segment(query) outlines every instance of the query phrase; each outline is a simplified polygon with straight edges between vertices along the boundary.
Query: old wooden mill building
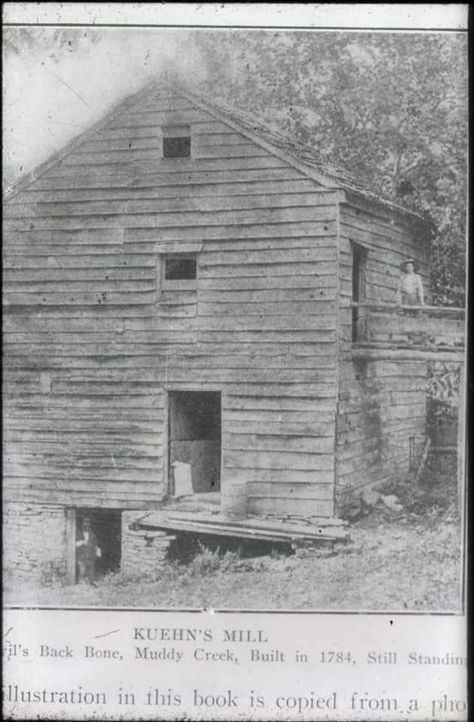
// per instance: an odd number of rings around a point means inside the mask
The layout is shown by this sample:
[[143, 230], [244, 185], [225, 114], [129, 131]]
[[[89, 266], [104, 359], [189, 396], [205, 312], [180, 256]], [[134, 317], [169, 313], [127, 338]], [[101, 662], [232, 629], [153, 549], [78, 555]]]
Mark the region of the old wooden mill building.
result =
[[[463, 312], [429, 307], [417, 313], [393, 310], [400, 262], [410, 255], [429, 290], [429, 233], [420, 217], [365, 190], [340, 169], [323, 165], [316, 154], [242, 114], [180, 89], [171, 90], [155, 83], [128, 100], [17, 186], [6, 201], [4, 239], [4, 421], [5, 564], [19, 575], [42, 575], [47, 567], [74, 578], [75, 531], [84, 515], [92, 517], [108, 568], [153, 568], [171, 534], [181, 531], [273, 540], [332, 538], [345, 534], [340, 518], [346, 504], [364, 488], [407, 472], [422, 458], [425, 441], [427, 359], [433, 355], [462, 364]], [[190, 465], [193, 495], [178, 501], [173, 498], [175, 462]], [[220, 506], [238, 493], [245, 488], [245, 519], [229, 518]]]

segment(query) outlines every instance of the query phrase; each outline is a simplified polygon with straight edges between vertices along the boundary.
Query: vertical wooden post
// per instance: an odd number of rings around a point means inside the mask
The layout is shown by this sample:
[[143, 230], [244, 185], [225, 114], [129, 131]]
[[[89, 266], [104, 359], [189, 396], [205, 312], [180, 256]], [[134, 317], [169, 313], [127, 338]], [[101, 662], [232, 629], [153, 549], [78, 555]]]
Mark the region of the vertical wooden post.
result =
[[165, 400], [163, 426], [162, 432], [163, 452], [163, 481], [162, 496], [168, 498], [172, 495], [173, 491], [170, 467], [170, 451], [171, 429], [170, 430], [171, 417], [174, 410], [172, 406], [174, 402], [173, 397], [168, 389], [164, 393]]
[[76, 580], [76, 510], [73, 508], [66, 508], [66, 571], [68, 584], [75, 584]]
[[461, 516], [463, 515], [465, 482], [465, 457], [466, 435], [465, 421], [466, 403], [466, 374], [465, 363], [463, 362], [460, 369], [459, 397], [458, 410], [457, 450], [457, 498], [458, 506]]

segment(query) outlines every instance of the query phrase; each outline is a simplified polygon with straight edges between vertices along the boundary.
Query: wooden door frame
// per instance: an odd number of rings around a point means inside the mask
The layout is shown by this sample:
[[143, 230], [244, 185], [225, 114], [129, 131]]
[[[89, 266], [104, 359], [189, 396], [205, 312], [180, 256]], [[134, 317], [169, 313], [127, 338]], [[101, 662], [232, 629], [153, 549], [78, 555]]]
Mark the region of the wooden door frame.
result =
[[74, 585], [76, 581], [76, 539], [77, 517], [77, 511], [75, 507], [66, 507], [65, 511], [66, 521], [66, 578], [68, 584]]
[[[367, 263], [369, 251], [368, 247], [360, 243], [350, 239], [351, 251], [351, 302], [362, 303], [367, 299], [366, 288], [366, 281]], [[353, 307], [351, 315], [351, 337], [353, 342], [359, 342], [365, 340], [365, 332], [360, 333], [359, 324], [364, 317], [365, 313], [365, 309], [357, 308]], [[358, 284], [358, 290], [357, 299], [354, 298], [354, 277], [355, 267], [354, 262], [357, 254], [362, 261], [362, 267], [359, 263]], [[361, 287], [363, 290], [363, 299], [360, 293]], [[360, 283], [361, 278], [363, 282]]]
[[223, 401], [224, 393], [222, 388], [209, 388], [203, 389], [201, 384], [187, 384], [185, 388], [181, 386], [167, 385], [162, 387], [165, 395], [165, 404], [163, 424], [163, 477], [164, 497], [169, 497], [169, 421], [170, 393], [177, 392], [219, 393], [220, 402], [220, 441], [219, 492], [220, 494], [222, 489], [223, 467]]

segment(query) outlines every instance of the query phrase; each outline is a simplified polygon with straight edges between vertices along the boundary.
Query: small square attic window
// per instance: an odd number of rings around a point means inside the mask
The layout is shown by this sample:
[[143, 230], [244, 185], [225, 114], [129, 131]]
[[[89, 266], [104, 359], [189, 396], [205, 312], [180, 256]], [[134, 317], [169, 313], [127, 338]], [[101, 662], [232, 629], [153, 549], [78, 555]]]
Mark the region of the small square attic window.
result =
[[164, 257], [164, 281], [191, 281], [196, 279], [197, 273], [197, 263], [195, 254], [169, 254]]
[[163, 129], [163, 158], [183, 158], [191, 156], [191, 131], [190, 126], [169, 126], [164, 128]]

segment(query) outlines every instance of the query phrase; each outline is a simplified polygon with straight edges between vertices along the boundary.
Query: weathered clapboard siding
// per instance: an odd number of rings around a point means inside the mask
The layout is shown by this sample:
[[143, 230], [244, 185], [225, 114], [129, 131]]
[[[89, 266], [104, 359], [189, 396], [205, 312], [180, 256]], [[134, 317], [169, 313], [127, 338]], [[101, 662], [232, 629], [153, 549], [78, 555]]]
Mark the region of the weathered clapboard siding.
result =
[[[72, 369], [94, 370], [105, 364], [109, 370], [119, 371], [127, 368], [130, 364], [130, 359], [127, 354], [120, 357], [111, 355], [107, 356], [101, 356], [82, 353], [77, 348], [71, 349], [69, 355], [58, 356], [52, 360], [50, 355], [55, 349], [46, 349], [42, 347], [40, 355], [36, 354], [29, 359], [25, 359], [20, 350], [16, 349], [11, 353], [7, 348], [5, 352], [10, 354], [12, 368], [29, 372], [34, 368], [51, 370]], [[231, 360], [225, 356], [218, 356], [214, 359], [208, 357], [174, 361], [165, 358], [165, 353], [161, 351], [162, 359], [156, 360], [156, 356], [151, 354], [145, 356], [138, 353], [133, 354], [133, 361], [147, 372], [160, 367], [165, 370], [172, 365], [176, 368], [176, 376], [187, 374], [195, 368], [200, 368], [200, 378], [205, 381], [206, 369], [208, 377], [215, 364], [219, 363], [224, 370], [214, 378], [229, 378], [233, 380], [240, 374], [259, 366], [263, 367], [262, 360], [255, 364], [252, 356]], [[274, 370], [274, 377], [282, 378], [282, 370], [285, 377], [307, 369], [307, 376], [311, 378], [321, 378], [331, 371], [333, 367], [328, 364], [323, 364], [317, 360], [307, 359], [289, 358], [287, 363], [283, 361], [268, 361], [268, 365], [264, 366], [265, 371]], [[254, 373], [249, 376], [250, 380], [265, 375], [262, 369], [259, 374]]]
[[399, 213], [374, 208], [370, 210], [343, 203], [340, 208], [340, 231], [339, 235], [338, 392], [336, 473], [336, 491], [339, 506], [343, 507], [351, 493], [358, 491], [366, 485], [378, 484], [390, 478], [405, 474], [409, 469], [411, 444], [415, 459], [420, 455], [425, 435], [426, 405], [426, 362], [404, 362], [403, 366], [389, 361], [356, 362], [352, 358], [352, 258], [351, 241], [367, 249], [365, 280], [365, 295], [368, 300], [395, 304], [397, 286], [400, 275], [400, 263], [408, 257], [415, 257], [427, 294], [429, 290], [428, 259], [428, 241], [422, 228]]
[[59, 503], [70, 504], [84, 492], [90, 503], [95, 505], [120, 506], [129, 493], [131, 507], [141, 506], [146, 498], [152, 503], [161, 497], [163, 447], [159, 437], [164, 417], [163, 394], [156, 389], [152, 397], [146, 387], [140, 392], [135, 388], [128, 394], [105, 395], [103, 391], [110, 391], [105, 384], [99, 384], [101, 394], [95, 396], [88, 393], [76, 399], [71, 393], [69, 385], [61, 382], [61, 376], [48, 372], [36, 375], [29, 372], [29, 384], [23, 379], [17, 393], [11, 381], [6, 382], [5, 408], [4, 465], [5, 494], [17, 499], [37, 500], [41, 498]]
[[340, 235], [340, 248], [341, 280], [341, 295], [351, 295], [351, 261], [350, 240], [360, 244], [368, 249], [367, 272], [367, 300], [394, 302], [396, 289], [400, 273], [400, 263], [408, 257], [415, 259], [427, 293], [429, 292], [428, 253], [429, 248], [427, 239], [423, 235], [423, 229], [414, 225], [411, 229], [406, 221], [402, 222], [399, 214], [381, 217], [377, 214], [341, 206]]
[[236, 204], [246, 202], [239, 196], [247, 196], [248, 203], [259, 203], [262, 196], [272, 202], [272, 196], [283, 193], [289, 198], [293, 195], [311, 194], [318, 205], [331, 205], [331, 199], [334, 199], [334, 192], [330, 191], [314, 193], [314, 183], [304, 178], [295, 178], [290, 185], [287, 179], [246, 181], [222, 183], [216, 183], [210, 178], [208, 183], [181, 183], [177, 185], [161, 183], [149, 186], [135, 184], [124, 187], [111, 185], [106, 187], [74, 188], [57, 189], [53, 197], [49, 191], [30, 187], [21, 194], [22, 199], [19, 203], [16, 198], [12, 198], [11, 208], [39, 203], [45, 208], [62, 204], [78, 204], [87, 201], [93, 202], [108, 201], [156, 201], [161, 202], [166, 198], [173, 199], [177, 203], [183, 203], [183, 186], [185, 194], [189, 196], [188, 202], [198, 203], [197, 198], [211, 200], [228, 198], [229, 202]]
[[[130, 240], [141, 240], [144, 229], [152, 229], [161, 232], [165, 229], [170, 229], [163, 240], [167, 237], [171, 240], [185, 240], [189, 237], [208, 236], [207, 230], [213, 229], [214, 237], [221, 238], [220, 233], [230, 225], [242, 229], [245, 238], [245, 232], [261, 231], [258, 235], [271, 232], [272, 225], [281, 224], [280, 231], [285, 232], [287, 226], [294, 225], [293, 234], [301, 235], [299, 225], [300, 221], [315, 223], [315, 235], [323, 235], [330, 230], [324, 213], [322, 219], [318, 208], [294, 208], [290, 207], [259, 210], [201, 212], [175, 213], [145, 213], [141, 215], [126, 213], [109, 217], [100, 214], [74, 217], [73, 213], [58, 217], [36, 217], [33, 221], [26, 218], [4, 220], [4, 232], [8, 234], [10, 230], [22, 230], [29, 231], [33, 228], [40, 230], [70, 230], [88, 228], [92, 230], [99, 228], [136, 228], [143, 232]], [[188, 236], [187, 227], [192, 228], [193, 234]]]
[[[153, 201], [164, 206], [166, 198], [173, 204], [194, 203], [197, 207], [200, 202], [226, 203], [228, 207], [258, 207], [259, 203], [279, 202], [278, 196], [283, 193], [291, 205], [291, 198], [295, 195], [308, 202], [308, 198], [312, 198], [315, 205], [326, 205], [330, 207], [336, 200], [334, 192], [329, 190], [324, 192], [320, 189], [315, 195], [313, 182], [302, 178], [271, 180], [263, 180], [217, 183], [210, 178], [208, 183], [193, 183], [166, 184], [162, 182], [148, 186], [135, 184], [124, 187], [115, 187], [111, 184], [107, 187], [74, 188], [55, 190], [53, 197], [50, 191], [31, 188], [23, 191], [21, 203], [14, 197], [9, 205], [9, 213], [16, 214], [16, 208], [30, 205], [41, 204], [43, 210], [62, 205], [80, 206], [84, 202], [122, 201], [139, 202]], [[292, 180], [290, 185], [287, 180]], [[273, 199], [274, 194], [278, 199]]]
[[[125, 170], [120, 171], [116, 168], [111, 173], [105, 173], [97, 169], [72, 173], [68, 175], [60, 174], [56, 171], [41, 177], [35, 182], [34, 187], [29, 187], [28, 192], [35, 190], [46, 192], [58, 190], [62, 191], [69, 190], [82, 192], [95, 190], [100, 194], [105, 189], [117, 189], [121, 191], [126, 188], [144, 189], [148, 194], [150, 189], [168, 188], [175, 194], [180, 187], [187, 190], [197, 190], [202, 186], [207, 193], [209, 186], [220, 185], [221, 190], [226, 192], [229, 184], [236, 184], [248, 187], [257, 182], [276, 181], [280, 182], [299, 181], [303, 180], [298, 171], [288, 167], [268, 168], [263, 170], [254, 168], [211, 171], [195, 170], [177, 174], [163, 167], [158, 171], [156, 167], [151, 171], [141, 172], [136, 168], [128, 166]], [[306, 184], [310, 182], [305, 179]]]
[[329, 515], [333, 513], [334, 478], [332, 454], [334, 450], [335, 417], [332, 394], [324, 410], [321, 396], [308, 393], [304, 397], [291, 396], [296, 390], [290, 386], [286, 393], [282, 390], [277, 397], [228, 394], [223, 399], [223, 426], [226, 430], [223, 457], [223, 466], [230, 479], [245, 479], [248, 483], [250, 509], [256, 513], [301, 513], [303, 504], [307, 515], [318, 514]]
[[242, 194], [212, 194], [212, 189], [205, 195], [201, 190], [201, 194], [187, 197], [188, 193], [176, 197], [177, 191], [172, 195], [148, 198], [142, 198], [141, 195], [147, 196], [146, 192], [136, 193], [139, 189], [131, 188], [125, 198], [71, 200], [59, 202], [32, 201], [12, 204], [5, 214], [5, 218], [28, 217], [37, 218], [43, 216], [50, 217], [55, 216], [59, 217], [81, 215], [120, 215], [124, 210], [133, 218], [133, 214], [153, 214], [160, 211], [213, 211], [262, 209], [271, 213], [272, 209], [311, 206], [317, 214], [316, 219], [335, 219], [334, 196], [320, 195], [311, 191], [286, 193], [283, 188], [270, 194], [252, 192], [251, 198], [242, 197]]
[[[184, 99], [155, 97], [118, 116], [15, 197], [5, 213], [6, 264], [5, 299], [9, 310], [6, 321], [7, 381], [6, 492], [24, 499], [83, 505], [91, 504], [149, 508], [165, 491], [164, 478], [166, 391], [176, 389], [222, 391], [222, 481], [244, 477], [249, 483], [250, 507], [260, 513], [333, 514], [336, 378], [337, 196], [289, 164]], [[160, 288], [159, 253], [186, 250], [193, 243], [200, 243], [196, 292], [171, 291]], [[159, 159], [161, 125], [192, 123], [192, 159]]]
[[307, 193], [285, 194], [280, 193], [253, 195], [249, 198], [242, 196], [215, 195], [187, 198], [179, 197], [141, 199], [141, 198], [69, 201], [65, 202], [32, 202], [12, 205], [4, 215], [5, 218], [50, 217], [101, 215], [116, 215], [122, 213], [125, 206], [128, 214], [147, 214], [159, 211], [209, 211], [214, 212], [230, 210], [246, 210], [256, 208], [266, 210], [281, 208], [310, 206], [320, 208], [320, 216], [324, 219], [333, 219], [335, 214], [334, 204], [323, 205], [317, 193]]

